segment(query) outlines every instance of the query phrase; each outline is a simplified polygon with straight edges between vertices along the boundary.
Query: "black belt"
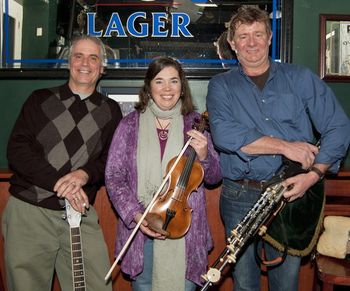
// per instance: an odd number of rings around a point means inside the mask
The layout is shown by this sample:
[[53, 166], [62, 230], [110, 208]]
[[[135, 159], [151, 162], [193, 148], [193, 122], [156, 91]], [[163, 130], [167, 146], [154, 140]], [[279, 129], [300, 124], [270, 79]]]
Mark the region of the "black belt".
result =
[[261, 181], [245, 179], [242, 179], [238, 180], [231, 180], [234, 182], [247, 187], [252, 188], [258, 189], [262, 190], [264, 187], [264, 183], [267, 181]]

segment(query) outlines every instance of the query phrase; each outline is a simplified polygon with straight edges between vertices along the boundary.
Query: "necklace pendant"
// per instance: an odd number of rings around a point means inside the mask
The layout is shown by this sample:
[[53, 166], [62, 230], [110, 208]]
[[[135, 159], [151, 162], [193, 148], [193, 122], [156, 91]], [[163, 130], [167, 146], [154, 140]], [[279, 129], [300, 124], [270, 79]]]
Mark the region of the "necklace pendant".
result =
[[163, 141], [166, 140], [167, 140], [168, 136], [168, 131], [164, 130], [160, 130], [158, 133], [158, 135], [159, 139]]
[[168, 131], [167, 127], [168, 128], [170, 124], [170, 122], [164, 127], [162, 127], [161, 123], [158, 118], [159, 117], [155, 117], [157, 121], [160, 128], [157, 128], [158, 134], [159, 139], [162, 141], [164, 141], [168, 139]]

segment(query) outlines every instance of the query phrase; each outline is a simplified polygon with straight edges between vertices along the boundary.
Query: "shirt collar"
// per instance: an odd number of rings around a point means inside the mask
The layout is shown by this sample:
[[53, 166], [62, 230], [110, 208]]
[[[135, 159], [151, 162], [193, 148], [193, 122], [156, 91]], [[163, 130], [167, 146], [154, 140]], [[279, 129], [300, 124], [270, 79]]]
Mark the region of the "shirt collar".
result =
[[[71, 90], [69, 87], [68, 82], [61, 86], [60, 89], [60, 96], [61, 100], [66, 100], [74, 96], [75, 95]], [[95, 89], [93, 93], [88, 97], [85, 99], [83, 100], [88, 100], [93, 103], [100, 106], [102, 101], [100, 96], [101, 96]], [[80, 97], [79, 98], [80, 100]]]
[[[276, 69], [276, 62], [270, 57], [269, 56], [270, 70], [270, 76], [275, 73]], [[239, 71], [242, 75], [246, 75], [240, 62], [238, 62], [238, 67]]]

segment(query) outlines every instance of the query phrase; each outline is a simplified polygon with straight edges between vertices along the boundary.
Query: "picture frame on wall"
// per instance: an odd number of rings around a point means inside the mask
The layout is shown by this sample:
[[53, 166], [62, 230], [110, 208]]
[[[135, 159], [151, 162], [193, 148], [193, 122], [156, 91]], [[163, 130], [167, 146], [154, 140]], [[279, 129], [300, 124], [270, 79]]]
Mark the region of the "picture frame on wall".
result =
[[338, 14], [320, 14], [320, 40], [319, 63], [319, 68], [320, 76], [323, 80], [331, 82], [350, 82], [350, 15]]
[[116, 101], [119, 105], [121, 109], [123, 117], [136, 109], [134, 107], [139, 100], [139, 95], [140, 87], [136, 86], [135, 87], [131, 86], [130, 87], [114, 86], [98, 86], [98, 91], [109, 98], [110, 98]]

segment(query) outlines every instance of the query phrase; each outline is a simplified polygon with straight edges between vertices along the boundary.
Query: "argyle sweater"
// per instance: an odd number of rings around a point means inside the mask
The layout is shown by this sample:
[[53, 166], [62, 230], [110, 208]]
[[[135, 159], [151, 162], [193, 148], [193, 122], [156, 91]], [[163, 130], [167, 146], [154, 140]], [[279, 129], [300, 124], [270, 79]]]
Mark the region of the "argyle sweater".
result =
[[81, 169], [88, 174], [89, 180], [83, 188], [87, 194], [91, 203], [93, 202], [97, 191], [104, 181], [104, 171], [109, 147], [114, 131], [122, 116], [118, 103], [96, 91], [86, 99], [82, 100], [72, 92], [67, 83], [59, 87], [37, 90], [32, 93], [26, 101], [15, 124], [8, 143], [7, 156], [10, 168], [14, 173], [10, 181], [10, 194], [26, 202], [42, 207], [55, 210], [61, 210], [64, 202], [56, 196], [53, 188], [58, 179], [74, 170]]

